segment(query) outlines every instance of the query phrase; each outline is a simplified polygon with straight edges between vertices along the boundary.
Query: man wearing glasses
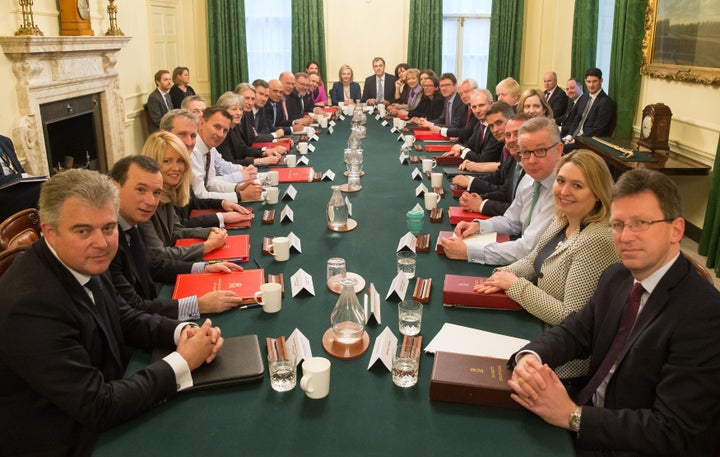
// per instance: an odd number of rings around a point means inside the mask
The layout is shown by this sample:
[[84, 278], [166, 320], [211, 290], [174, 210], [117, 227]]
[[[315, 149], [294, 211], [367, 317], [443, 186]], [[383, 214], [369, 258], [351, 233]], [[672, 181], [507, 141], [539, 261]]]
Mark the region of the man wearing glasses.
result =
[[[552, 119], [536, 118], [526, 122], [519, 130], [519, 156], [521, 164], [526, 173], [518, 185], [513, 202], [503, 215], [471, 222], [461, 222], [456, 226], [453, 238], [446, 238], [441, 241], [447, 258], [492, 265], [507, 265], [527, 255], [536, 245], [540, 237], [552, 220], [554, 208], [552, 188], [555, 177], [555, 166], [562, 153], [562, 145], [556, 124]], [[492, 243], [482, 246], [467, 245], [462, 239], [475, 234], [495, 232], [520, 237], [512, 241], [501, 243]]]
[[[610, 220], [616, 249], [623, 263], [608, 268], [600, 278], [596, 292], [587, 305], [514, 355], [510, 362], [516, 365], [509, 384], [514, 391], [513, 399], [549, 423], [576, 432], [577, 455], [615, 454], [630, 455], [652, 455], [717, 456], [720, 447], [720, 293], [699, 275], [695, 268], [679, 251], [684, 231], [679, 190], [666, 175], [646, 169], [634, 169], [621, 176], [614, 188]], [[589, 380], [579, 392], [567, 392], [552, 370], [570, 359], [591, 357]]]

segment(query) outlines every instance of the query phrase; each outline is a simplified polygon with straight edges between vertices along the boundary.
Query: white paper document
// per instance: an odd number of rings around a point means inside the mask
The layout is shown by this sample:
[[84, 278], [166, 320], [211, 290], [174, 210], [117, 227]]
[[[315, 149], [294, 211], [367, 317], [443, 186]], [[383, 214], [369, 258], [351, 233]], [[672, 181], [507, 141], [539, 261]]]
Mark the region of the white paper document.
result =
[[455, 324], [445, 323], [441, 329], [425, 348], [425, 352], [430, 353], [440, 351], [507, 359], [530, 341], [528, 340], [457, 325]]

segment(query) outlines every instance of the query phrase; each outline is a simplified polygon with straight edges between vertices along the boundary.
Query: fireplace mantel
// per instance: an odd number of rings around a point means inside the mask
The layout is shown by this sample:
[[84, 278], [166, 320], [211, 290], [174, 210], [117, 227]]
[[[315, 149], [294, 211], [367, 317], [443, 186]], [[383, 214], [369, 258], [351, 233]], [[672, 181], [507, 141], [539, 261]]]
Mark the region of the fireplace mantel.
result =
[[91, 94], [100, 94], [105, 152], [107, 163], [112, 164], [124, 155], [124, 124], [125, 118], [124, 101], [120, 93], [118, 76], [115, 68], [118, 53], [129, 41], [131, 37], [0, 37], [0, 46], [12, 64], [15, 77], [20, 117], [14, 121], [13, 137], [18, 155], [27, 171], [32, 174], [43, 175], [50, 174], [40, 117], [40, 104]]

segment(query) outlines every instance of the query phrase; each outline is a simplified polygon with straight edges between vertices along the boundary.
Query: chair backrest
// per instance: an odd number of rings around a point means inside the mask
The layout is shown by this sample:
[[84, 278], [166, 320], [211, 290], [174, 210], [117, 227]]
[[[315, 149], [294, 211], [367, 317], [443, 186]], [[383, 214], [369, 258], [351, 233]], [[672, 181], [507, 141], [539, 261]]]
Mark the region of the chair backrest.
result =
[[0, 223], [0, 251], [7, 250], [22, 246], [28, 246], [40, 238], [40, 222], [38, 210], [34, 208], [28, 208], [12, 215]]
[[22, 246], [11, 249], [5, 250], [0, 253], [0, 278], [7, 271], [16, 257], [26, 250], [26, 246]]
[[145, 121], [146, 137], [148, 136], [155, 131], [155, 128], [152, 122], [150, 114], [147, 103], [146, 102], [143, 106], [144, 118]]
[[700, 275], [710, 283], [714, 285], [714, 279], [711, 273], [702, 265], [696, 260], [687, 254], [683, 252], [684, 257], [695, 267]]

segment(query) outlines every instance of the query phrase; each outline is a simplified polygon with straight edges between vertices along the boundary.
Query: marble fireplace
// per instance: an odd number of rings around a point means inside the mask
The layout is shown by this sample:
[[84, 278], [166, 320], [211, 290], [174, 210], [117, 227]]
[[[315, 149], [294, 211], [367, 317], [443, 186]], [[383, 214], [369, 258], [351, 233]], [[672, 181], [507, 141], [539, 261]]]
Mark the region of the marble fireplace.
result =
[[[93, 151], [94, 166], [103, 169], [125, 155], [124, 124], [125, 120], [124, 101], [120, 93], [118, 76], [115, 67], [118, 53], [130, 39], [129, 37], [0, 37], [0, 46], [12, 64], [18, 100], [19, 116], [15, 120], [12, 135], [17, 153], [27, 172], [36, 175], [49, 175], [57, 165], [58, 160], [50, 155], [50, 144], [46, 144], [46, 139], [52, 131], [70, 131], [72, 135], [77, 135], [76, 148], [80, 151], [75, 159], [75, 166], [83, 166], [87, 149]], [[52, 127], [58, 119], [62, 121], [70, 119], [68, 126]], [[92, 141], [80, 136], [94, 135]], [[90, 116], [89, 120], [82, 120], [83, 116]]]

